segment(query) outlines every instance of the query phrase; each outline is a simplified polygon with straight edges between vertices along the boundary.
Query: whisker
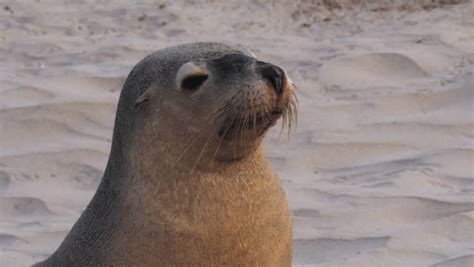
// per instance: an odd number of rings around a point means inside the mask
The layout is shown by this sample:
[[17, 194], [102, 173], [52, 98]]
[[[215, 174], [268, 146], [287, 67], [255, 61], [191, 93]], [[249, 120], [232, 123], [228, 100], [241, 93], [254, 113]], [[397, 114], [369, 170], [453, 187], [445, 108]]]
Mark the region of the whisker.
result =
[[282, 116], [282, 120], [279, 134], [278, 139], [282, 139], [281, 138], [283, 135], [284, 130], [286, 126], [287, 122], [286, 123], [287, 117], [287, 110], [284, 110]]
[[254, 136], [257, 137], [256, 125], [258, 113], [256, 112], [254, 113], [253, 114], [253, 128]]
[[[241, 117], [238, 123], [238, 127], [239, 126], [236, 130], [235, 129], [234, 136], [237, 140], [239, 132], [240, 128], [240, 124], [242, 123], [243, 119], [242, 117]], [[237, 143], [239, 143], [235, 141], [231, 143], [233, 143], [233, 155], [235, 159], [237, 156], [237, 152], [236, 154], [237, 148]]]
[[245, 138], [243, 138], [245, 130], [246, 121], [248, 117], [248, 115], [245, 115], [242, 120], [242, 126], [241, 126], [239, 131], [240, 135], [240, 144], [243, 144], [243, 139]]
[[291, 103], [290, 103], [288, 111], [288, 141], [290, 140], [293, 129], [293, 107]]
[[[183, 151], [181, 153], [176, 159], [175, 163], [173, 167], [173, 168], [177, 166], [182, 158], [190, 148], [194, 145], [196, 141], [200, 140], [200, 139], [204, 133], [202, 131], [197, 134], [198, 135], [193, 135], [185, 142]], [[215, 116], [213, 115], [209, 115], [211, 116], [206, 117], [203, 124], [207, 124], [209, 122], [214, 119], [215, 121]]]
[[[224, 139], [230, 129], [230, 127], [229, 127], [227, 128], [226, 128], [223, 134], [221, 139], [220, 140], [214, 153], [212, 157], [211, 170], [214, 164], [214, 161], [217, 154]], [[232, 114], [231, 125], [236, 117], [237, 113]]]
[[293, 121], [295, 125], [294, 126], [296, 131], [296, 129], [298, 121], [298, 115], [299, 103], [298, 98], [295, 92], [292, 92], [292, 101], [293, 117]]
[[188, 173], [191, 174], [192, 174], [194, 170], [201, 158], [205, 150], [208, 143], [212, 136], [213, 135], [209, 135], [201, 150], [196, 159], [195, 163], [194, 163], [192, 168], [190, 172]]

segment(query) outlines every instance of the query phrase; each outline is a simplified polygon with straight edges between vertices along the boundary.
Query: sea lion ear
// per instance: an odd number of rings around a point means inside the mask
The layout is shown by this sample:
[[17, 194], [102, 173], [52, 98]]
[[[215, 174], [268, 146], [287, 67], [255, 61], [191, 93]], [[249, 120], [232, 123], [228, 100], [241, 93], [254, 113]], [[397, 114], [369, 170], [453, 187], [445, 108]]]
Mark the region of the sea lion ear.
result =
[[136, 100], [134, 104], [135, 109], [136, 108], [142, 104], [142, 103], [147, 102], [149, 101], [150, 97], [150, 92], [149, 94], [150, 88], [147, 88]]
[[177, 88], [187, 91], [195, 91], [206, 81], [209, 76], [207, 71], [204, 66], [200, 66], [195, 63], [190, 61], [182, 65], [179, 69], [176, 75], [176, 82]]

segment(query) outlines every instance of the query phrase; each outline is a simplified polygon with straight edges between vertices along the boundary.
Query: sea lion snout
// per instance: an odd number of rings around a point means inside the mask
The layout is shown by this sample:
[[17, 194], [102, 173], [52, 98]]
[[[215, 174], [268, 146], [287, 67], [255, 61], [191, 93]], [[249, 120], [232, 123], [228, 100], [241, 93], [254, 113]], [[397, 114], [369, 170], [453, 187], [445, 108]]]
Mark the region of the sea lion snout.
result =
[[249, 56], [238, 54], [229, 54], [212, 61], [214, 67], [220, 67], [213, 71], [225, 79], [220, 80], [220, 84], [225, 84], [228, 89], [228, 100], [224, 102], [224, 108], [220, 108], [219, 111], [226, 111], [221, 113], [220, 127], [217, 135], [227, 140], [233, 142], [236, 140], [242, 143], [259, 141], [265, 132], [271, 127], [275, 125], [280, 118], [283, 118], [283, 125], [290, 130], [292, 124], [296, 122], [296, 97], [294, 91], [294, 86], [284, 70], [278, 66]]
[[279, 67], [275, 65], [262, 61], [256, 61], [256, 67], [257, 71], [261, 74], [263, 78], [269, 82], [276, 93], [279, 97], [283, 94], [283, 91], [285, 87], [285, 73], [282, 68]]

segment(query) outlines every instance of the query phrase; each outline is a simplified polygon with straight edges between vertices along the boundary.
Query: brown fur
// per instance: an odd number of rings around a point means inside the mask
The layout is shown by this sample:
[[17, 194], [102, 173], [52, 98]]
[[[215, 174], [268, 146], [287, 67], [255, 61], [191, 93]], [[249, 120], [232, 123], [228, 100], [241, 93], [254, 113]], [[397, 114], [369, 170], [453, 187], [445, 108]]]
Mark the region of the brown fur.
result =
[[[56, 252], [39, 266], [90, 265], [149, 266], [220, 266], [224, 265], [245, 266], [290, 266], [292, 257], [292, 240], [291, 221], [286, 200], [277, 175], [271, 167], [261, 145], [265, 132], [280, 117], [269, 114], [270, 109], [290, 110], [293, 102], [291, 82], [286, 78], [284, 95], [278, 98], [268, 84], [255, 72], [255, 60], [248, 51], [236, 47], [211, 43], [198, 43], [164, 49], [146, 58], [133, 69], [124, 86], [118, 108], [111, 154], [102, 182], [90, 204]], [[195, 93], [184, 92], [176, 81], [176, 74], [181, 66], [190, 61], [196, 62], [210, 76]], [[221, 136], [217, 132], [222, 125], [225, 131], [236, 131], [233, 135]], [[257, 125], [257, 115], [269, 116], [267, 122]], [[237, 130], [229, 126], [240, 117]], [[236, 59], [244, 62], [240, 68], [233, 64]], [[220, 59], [227, 54], [238, 54], [225, 60]], [[222, 73], [230, 61], [233, 67]]]

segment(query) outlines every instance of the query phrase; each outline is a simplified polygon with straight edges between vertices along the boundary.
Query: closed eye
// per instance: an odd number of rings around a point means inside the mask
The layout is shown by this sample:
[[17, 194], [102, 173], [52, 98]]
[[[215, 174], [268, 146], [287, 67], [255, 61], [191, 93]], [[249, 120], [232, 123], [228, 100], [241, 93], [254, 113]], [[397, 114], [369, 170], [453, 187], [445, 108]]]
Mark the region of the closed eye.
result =
[[181, 88], [187, 91], [195, 91], [208, 79], [208, 75], [203, 74], [205, 75], [197, 75], [189, 76], [184, 79], [181, 84]]

